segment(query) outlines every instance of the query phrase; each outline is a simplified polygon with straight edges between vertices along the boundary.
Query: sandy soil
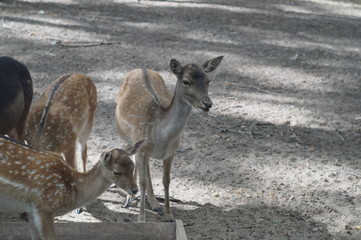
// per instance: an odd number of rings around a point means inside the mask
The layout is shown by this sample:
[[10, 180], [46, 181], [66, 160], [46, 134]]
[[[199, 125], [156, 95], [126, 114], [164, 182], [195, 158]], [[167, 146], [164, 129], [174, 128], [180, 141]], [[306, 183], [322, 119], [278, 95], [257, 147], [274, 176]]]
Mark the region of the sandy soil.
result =
[[[301, 0], [227, 0], [157, 1], [87, 0], [36, 0], [22, 1], [0, 0], [0, 54], [11, 56], [27, 65], [33, 77], [36, 99], [45, 87], [60, 75], [69, 72], [80, 72], [89, 75], [96, 84], [99, 98], [94, 127], [88, 143], [90, 149], [88, 167], [96, 162], [101, 152], [124, 144], [118, 136], [114, 124], [115, 97], [124, 74], [132, 69], [146, 67], [160, 72], [172, 89], [176, 78], [170, 74], [168, 68], [169, 60], [174, 57], [184, 63], [199, 63], [222, 54], [225, 60], [212, 76], [213, 80], [210, 89], [214, 105], [209, 115], [193, 113], [186, 128], [172, 170], [171, 196], [176, 200], [172, 204], [175, 218], [183, 221], [189, 239], [361, 239], [360, 145], [361, 141], [361, 1]], [[78, 215], [71, 213], [56, 219], [60, 221], [107, 222], [136, 221], [138, 207], [123, 209], [124, 193], [116, 188], [112, 188], [88, 206], [88, 211]], [[152, 160], [151, 165], [156, 194], [162, 195], [161, 172], [162, 162]], [[20, 221], [17, 215], [0, 214], [0, 221]], [[149, 221], [159, 221], [156, 214], [149, 211], [147, 215]]]

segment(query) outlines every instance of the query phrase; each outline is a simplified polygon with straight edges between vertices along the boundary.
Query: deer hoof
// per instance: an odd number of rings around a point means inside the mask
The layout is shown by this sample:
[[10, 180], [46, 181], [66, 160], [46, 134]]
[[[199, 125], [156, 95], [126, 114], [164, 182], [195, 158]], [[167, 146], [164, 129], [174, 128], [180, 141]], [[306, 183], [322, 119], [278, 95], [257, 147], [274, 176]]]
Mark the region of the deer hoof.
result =
[[166, 220], [162, 221], [164, 222], [175, 222], [175, 220], [173, 219], [168, 219]]
[[28, 217], [28, 213], [24, 212], [20, 214], [20, 217], [21, 219], [27, 221], [25, 222], [29, 222]]
[[83, 208], [78, 208], [76, 209], [75, 210], [76, 215], [77, 214], [81, 214], [84, 210]]
[[152, 210], [153, 211], [158, 213], [162, 213], [162, 208], [160, 207], [158, 207]]

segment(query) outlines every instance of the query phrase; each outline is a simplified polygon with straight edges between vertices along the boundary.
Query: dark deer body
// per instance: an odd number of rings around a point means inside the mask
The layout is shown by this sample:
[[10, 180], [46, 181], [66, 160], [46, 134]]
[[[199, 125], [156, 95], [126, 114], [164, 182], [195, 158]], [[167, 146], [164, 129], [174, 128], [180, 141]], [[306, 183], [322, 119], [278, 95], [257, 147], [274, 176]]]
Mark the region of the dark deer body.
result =
[[25, 142], [23, 137], [27, 118], [32, 100], [33, 95], [32, 80], [29, 72], [25, 65], [9, 57], [0, 57], [0, 134], [7, 134], [12, 138], [21, 142]]

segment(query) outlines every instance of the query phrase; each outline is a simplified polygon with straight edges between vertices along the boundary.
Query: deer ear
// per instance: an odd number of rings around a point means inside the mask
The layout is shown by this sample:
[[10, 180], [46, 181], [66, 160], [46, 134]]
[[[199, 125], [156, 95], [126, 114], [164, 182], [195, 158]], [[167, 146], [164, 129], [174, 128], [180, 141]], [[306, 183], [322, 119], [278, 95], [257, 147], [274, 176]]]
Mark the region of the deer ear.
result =
[[108, 152], [104, 152], [101, 154], [101, 158], [103, 165], [104, 163], [104, 166], [110, 170], [112, 170], [111, 165], [115, 164], [114, 163], [114, 160], [110, 151], [106, 151]]
[[205, 72], [207, 72], [207, 73], [212, 71], [216, 69], [221, 62], [223, 58], [223, 56], [218, 56], [220, 57], [217, 57], [213, 59], [209, 60], [202, 65]]
[[129, 156], [133, 155], [138, 152], [138, 151], [147, 139], [145, 138], [143, 139], [138, 141], [131, 146], [127, 148], [126, 152], [127, 152]]
[[177, 75], [181, 73], [182, 72], [182, 68], [180, 63], [179, 61], [175, 59], [171, 59], [170, 64], [170, 68], [173, 73]]

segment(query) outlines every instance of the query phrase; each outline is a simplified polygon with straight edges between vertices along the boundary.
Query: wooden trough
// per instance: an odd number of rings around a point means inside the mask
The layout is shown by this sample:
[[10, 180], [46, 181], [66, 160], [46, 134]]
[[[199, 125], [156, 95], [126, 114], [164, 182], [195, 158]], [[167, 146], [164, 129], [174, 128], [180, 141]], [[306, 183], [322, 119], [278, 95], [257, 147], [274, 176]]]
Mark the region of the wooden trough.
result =
[[[187, 240], [187, 238], [182, 221], [177, 220], [174, 222], [160, 222], [138, 223], [79, 223], [75, 222], [69, 223], [55, 223], [55, 231], [59, 240], [118, 240], [116, 239], [132, 240]], [[2, 222], [0, 225], [0, 240], [30, 240], [30, 227], [28, 223], [8, 222]]]

